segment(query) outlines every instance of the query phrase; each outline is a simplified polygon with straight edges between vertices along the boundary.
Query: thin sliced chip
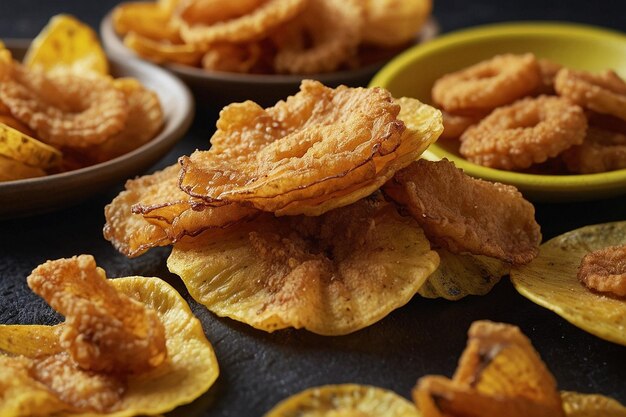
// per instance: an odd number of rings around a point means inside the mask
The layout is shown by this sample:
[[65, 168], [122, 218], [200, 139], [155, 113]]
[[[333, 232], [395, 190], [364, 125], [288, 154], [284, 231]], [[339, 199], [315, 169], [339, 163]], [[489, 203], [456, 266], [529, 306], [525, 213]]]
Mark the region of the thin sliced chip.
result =
[[560, 397], [555, 380], [527, 338], [514, 326], [484, 321], [473, 322], [469, 332], [468, 344], [460, 359], [458, 367], [452, 379], [439, 376], [428, 376], [421, 378], [413, 392], [413, 397], [424, 417], [500, 417], [505, 415], [511, 417], [555, 417], [564, 416]]
[[514, 268], [511, 272], [511, 280], [518, 292], [538, 304], [553, 311], [576, 326], [603, 339], [626, 346], [626, 298], [613, 298], [593, 292], [580, 283], [577, 277], [577, 273], [581, 260], [587, 253], [610, 246], [626, 245], [626, 222], [622, 221], [583, 227], [556, 237], [541, 245], [539, 256], [532, 262], [524, 267]]
[[107, 57], [99, 42], [97, 35], [91, 28], [72, 16], [61, 14], [51, 18], [48, 24], [31, 43], [23, 61], [28, 68], [37, 68], [49, 71], [59, 68], [68, 69], [80, 73], [91, 71], [107, 76], [109, 72]]
[[565, 412], [568, 417], [626, 417], [626, 408], [616, 400], [608, 397], [596, 394], [584, 394], [566, 391], [562, 391], [561, 395]]
[[419, 290], [419, 294], [426, 298], [444, 298], [448, 300], [458, 300], [469, 295], [486, 295], [499, 282], [501, 278], [509, 273], [510, 265], [497, 259], [478, 255], [458, 255], [441, 248], [436, 249], [441, 260], [438, 269], [433, 273]]
[[[219, 372], [216, 358], [212, 348], [205, 336], [200, 323], [195, 317], [182, 297], [167, 283], [157, 278], [129, 277], [109, 281], [118, 290], [155, 310], [165, 328], [167, 348], [169, 353], [167, 362], [156, 369], [143, 374], [127, 376], [125, 391], [120, 400], [107, 415], [113, 417], [128, 417], [138, 415], [152, 415], [167, 412], [180, 405], [191, 402], [210, 387], [217, 377]], [[39, 357], [42, 353], [53, 355], [58, 352], [58, 343], [50, 343], [56, 339], [59, 326], [37, 326], [5, 325], [0, 327], [0, 346], [13, 346], [11, 353], [25, 356], [30, 362], [35, 354]], [[21, 378], [18, 382], [11, 378], [11, 383], [18, 383], [19, 387], [15, 389], [21, 395], [11, 398], [18, 403], [12, 406], [22, 410], [37, 410], [33, 413], [26, 411], [27, 415], [48, 415], [60, 409], [58, 402], [51, 398], [49, 389], [26, 378]], [[93, 415], [92, 413], [83, 414], [71, 411], [71, 406], [65, 403], [62, 409], [66, 411], [54, 415], [62, 416]], [[5, 382], [2, 373], [7, 367], [0, 366], [0, 387]], [[0, 355], [0, 360], [8, 360], [13, 364], [17, 357], [8, 357]], [[4, 410], [5, 402], [0, 400], [0, 415]], [[14, 342], [16, 337], [20, 344]], [[19, 374], [10, 373], [13, 377]]]
[[61, 161], [62, 157], [62, 153], [56, 149], [39, 141], [16, 129], [3, 123], [0, 123], [0, 154], [6, 157], [23, 163], [32, 167], [46, 169], [58, 165]]
[[0, 154], [0, 182], [5, 181], [10, 181], [31, 178], [41, 177], [46, 175], [46, 173], [42, 168], [32, 167], [23, 163], [6, 157]]
[[124, 38], [124, 44], [142, 57], [157, 63], [175, 63], [185, 65], [195, 66], [199, 65], [204, 52], [203, 50], [194, 45], [174, 42], [155, 40], [131, 31]]
[[112, 14], [112, 21], [113, 27], [117, 34], [124, 35], [133, 32], [140, 36], [158, 41], [180, 42], [180, 37], [178, 32], [178, 28], [170, 18], [173, 11], [174, 5], [162, 1], [158, 2], [125, 2], [116, 6]]
[[381, 319], [393, 310], [407, 303], [438, 264], [438, 258], [413, 219], [399, 216], [393, 207], [376, 198], [361, 200], [355, 204], [331, 211], [319, 217], [288, 217], [276, 218], [267, 214], [251, 222], [176, 243], [168, 261], [168, 268], [183, 279], [191, 295], [219, 316], [227, 316], [268, 332], [288, 327], [305, 328], [318, 334], [331, 335], [347, 334], [367, 326]]
[[348, 384], [340, 385], [327, 385], [308, 389], [293, 395], [279, 403], [264, 415], [264, 417], [320, 417], [324, 416], [331, 417], [421, 417], [415, 406], [411, 402], [389, 390], [366, 385]]

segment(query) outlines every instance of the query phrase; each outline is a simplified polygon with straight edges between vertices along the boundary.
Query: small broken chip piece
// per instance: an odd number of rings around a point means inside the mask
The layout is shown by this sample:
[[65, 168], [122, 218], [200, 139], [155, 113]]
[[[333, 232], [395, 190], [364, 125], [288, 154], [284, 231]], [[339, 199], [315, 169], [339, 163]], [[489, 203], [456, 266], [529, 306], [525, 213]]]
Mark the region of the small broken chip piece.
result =
[[340, 385], [328, 385], [306, 389], [299, 393], [295, 394], [280, 402], [264, 415], [264, 417], [319, 417], [323, 416], [368, 417], [422, 417], [415, 407], [411, 402], [389, 390], [371, 386], [352, 384], [342, 384]]
[[626, 296], [626, 244], [618, 246], [611, 246], [593, 251], [585, 255], [581, 261], [578, 271], [577, 277], [582, 283], [591, 289], [611, 295], [622, 297]]
[[262, 215], [250, 222], [204, 234], [176, 243], [167, 263], [170, 271], [182, 277], [192, 297], [219, 316], [227, 316], [267, 332], [289, 327], [304, 328], [319, 334], [328, 335], [347, 334], [377, 322], [393, 310], [407, 303], [439, 263], [438, 255], [432, 250], [422, 231], [413, 219], [400, 216], [393, 207], [375, 196], [317, 217], [291, 216], [277, 218], [269, 214]]
[[579, 266], [584, 256], [591, 252], [614, 246], [622, 246], [626, 244], [626, 221], [588, 226], [565, 233], [550, 240], [541, 245], [539, 256], [531, 263], [522, 267], [511, 269], [511, 280], [517, 291], [534, 302], [553, 311], [576, 326], [599, 337], [626, 346], [626, 298], [612, 297], [589, 290], [577, 278]]
[[[0, 325], [0, 400], [0, 415], [8, 417], [48, 415], [63, 416], [94, 413], [116, 417], [160, 414], [193, 400], [209, 388], [219, 373], [216, 358], [199, 322], [179, 294], [165, 282], [157, 278], [132, 277], [106, 280], [101, 269], [97, 268], [91, 256], [84, 255], [74, 258], [47, 262], [36, 269], [29, 280], [31, 285], [41, 291], [51, 304], [66, 316], [65, 322], [55, 326], [33, 325]], [[143, 334], [158, 334], [162, 331], [167, 354], [152, 355], [152, 349], [145, 349], [156, 344], [143, 341]], [[136, 309], [142, 309], [150, 319], [146, 324]], [[68, 341], [69, 336], [75, 336], [75, 328], [82, 334]], [[138, 329], [142, 335], [132, 334]]]

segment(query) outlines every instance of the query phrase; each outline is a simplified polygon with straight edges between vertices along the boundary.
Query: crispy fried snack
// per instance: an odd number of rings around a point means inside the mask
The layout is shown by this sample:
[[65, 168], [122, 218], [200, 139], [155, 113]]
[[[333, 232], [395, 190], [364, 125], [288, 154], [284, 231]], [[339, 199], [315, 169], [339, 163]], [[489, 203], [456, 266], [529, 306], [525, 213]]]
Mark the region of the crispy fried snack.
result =
[[[256, 6], [250, 13], [224, 21], [212, 21], [205, 23], [198, 19], [192, 19], [192, 23], [184, 19], [185, 10], [178, 10], [179, 15], [180, 35], [185, 42], [196, 45], [207, 45], [222, 41], [235, 42], [243, 42], [257, 40], [265, 36], [268, 32], [297, 15], [305, 8], [309, 0], [266, 0]], [[220, 7], [225, 7], [221, 1]], [[189, 4], [197, 3], [193, 1]]]
[[[14, 128], [3, 123], [0, 123], [0, 154], [6, 157], [23, 163], [32, 167], [45, 169], [56, 166], [60, 163], [62, 156], [61, 152], [54, 148], [45, 144]], [[0, 121], [4, 120], [0, 115]]]
[[541, 74], [539, 65], [534, 55], [530, 54], [520, 55], [505, 54], [496, 56], [489, 60], [484, 61], [459, 71], [445, 75], [436, 81], [432, 90], [432, 97], [436, 104], [447, 111], [455, 113], [483, 111], [489, 111], [497, 107], [511, 103], [533, 92], [541, 83]]
[[475, 115], [473, 116], [453, 114], [442, 110], [443, 125], [444, 129], [440, 137], [442, 139], [458, 139], [469, 127], [478, 123], [483, 117]]
[[498, 183], [493, 183], [469, 177], [447, 160], [432, 162], [420, 159], [398, 173], [382, 188], [386, 195], [405, 207], [423, 228], [429, 239], [454, 253], [467, 253], [492, 257], [515, 264], [524, 264], [529, 262], [538, 254], [538, 246], [541, 240], [540, 228], [534, 219], [534, 207], [522, 197], [515, 187]]
[[219, 316], [227, 316], [268, 332], [289, 327], [304, 328], [322, 335], [338, 335], [350, 333], [376, 322], [393, 310], [407, 303], [438, 264], [438, 256], [431, 248], [421, 230], [412, 219], [399, 216], [393, 207], [378, 199], [364, 199], [352, 205], [331, 211], [319, 217], [294, 216], [277, 218], [268, 213], [252, 222], [177, 242], [167, 262], [169, 270], [182, 278], [192, 296]]
[[256, 215], [257, 210], [233, 204], [216, 207], [208, 207], [202, 200], [194, 199], [179, 189], [178, 184], [179, 165], [175, 164], [162, 171], [127, 181], [126, 190], [119, 194], [105, 209], [106, 222], [103, 233], [105, 238], [111, 242], [117, 250], [129, 257], [139, 256], [152, 247], [169, 245], [176, 242], [185, 236], [195, 236], [207, 229], [225, 227]]
[[212, 138], [212, 148], [208, 151], [197, 151], [189, 157], [181, 157], [183, 172], [180, 185], [184, 191], [213, 205], [234, 202], [251, 205], [261, 210], [293, 215], [298, 214], [318, 215], [333, 208], [349, 204], [372, 193], [397, 170], [408, 164], [439, 136], [442, 129], [439, 112], [414, 100], [406, 99], [401, 103], [407, 113], [406, 124], [398, 118], [401, 108], [385, 90], [341, 87], [330, 89], [315, 81], [305, 80], [299, 93], [265, 110], [253, 102], [237, 103], [226, 107], [221, 113], [217, 124], [218, 130]]
[[391, 391], [371, 386], [351, 384], [329, 385], [307, 389], [280, 402], [264, 415], [264, 417], [289, 417], [297, 415], [299, 417], [341, 416], [364, 417], [421, 417], [414, 405], [402, 397]]
[[29, 178], [41, 177], [46, 175], [46, 173], [42, 168], [30, 166], [24, 163], [7, 157], [3, 155], [0, 155], [0, 182], [17, 180]]
[[277, 33], [272, 36], [277, 45], [278, 49], [275, 59], [275, 70], [280, 73], [309, 74], [334, 71], [354, 56], [360, 41], [363, 21], [361, 3], [357, 0], [308, 0], [308, 6], [292, 21], [278, 29]]
[[103, 270], [97, 267], [92, 256], [83, 255], [69, 259], [46, 262], [35, 269], [28, 278], [29, 287], [66, 318], [60, 338], [61, 346], [70, 353], [71, 357], [82, 369], [96, 371], [113, 372], [121, 370], [126, 373], [141, 373], [161, 365], [167, 357], [164, 328], [155, 312], [136, 301], [117, 292], [107, 281]]
[[454, 254], [442, 248], [435, 249], [439, 256], [440, 264], [436, 271], [431, 275], [417, 293], [426, 298], [436, 298], [440, 297], [449, 300], [458, 300], [469, 295], [486, 295], [499, 282], [501, 278], [509, 273], [510, 265], [497, 259], [476, 255], [460, 255]]
[[573, 146], [562, 153], [562, 158], [570, 172], [584, 174], [604, 172], [626, 168], [626, 134], [614, 132], [589, 126], [585, 139], [581, 145]]
[[252, 12], [263, 4], [265, 0], [240, 0], [228, 2], [221, 0], [179, 0], [175, 10], [176, 14], [187, 23], [193, 25], [211, 25], [239, 18], [247, 14]]
[[139, 2], [128, 2], [117, 5], [114, 10], [112, 16], [112, 23], [116, 32], [121, 35], [126, 35], [134, 32], [137, 36], [157, 41], [181, 43], [177, 24], [170, 18], [178, 1], [175, 1]]
[[363, 42], [388, 47], [400, 45], [413, 41], [429, 15], [432, 9], [432, 0], [367, 0], [362, 2], [364, 11], [364, 22], [363, 26], [365, 29], [362, 34]]
[[626, 244], [618, 246], [612, 246], [590, 252], [583, 257], [579, 267], [577, 276], [580, 281], [589, 288], [603, 293], [607, 293], [623, 297], [626, 296]]
[[591, 291], [579, 282], [577, 274], [582, 258], [590, 252], [613, 246], [622, 246], [626, 244], [626, 222], [615, 222], [580, 228], [556, 237], [543, 244], [540, 249], [540, 254], [531, 264], [511, 270], [511, 280], [517, 291], [534, 302], [553, 311], [580, 328], [599, 337], [626, 346], [626, 301], [622, 298], [611, 297]]
[[173, 63], [192, 66], [199, 65], [203, 55], [204, 51], [195, 45], [178, 42], [166, 42], [149, 38], [138, 34], [134, 32], [129, 32], [124, 39], [124, 44], [142, 57], [159, 64], [164, 63]]
[[626, 416], [626, 408], [617, 401], [611, 398], [596, 394], [582, 394], [574, 392], [562, 391], [561, 394], [564, 410], [567, 417], [622, 417]]
[[[80, 414], [104, 413], [112, 417], [128, 417], [138, 415], [154, 415], [167, 412], [179, 405], [192, 401], [210, 387], [219, 373], [215, 356], [211, 346], [205, 336], [200, 323], [193, 315], [188, 306], [176, 291], [165, 282], [157, 278], [129, 277], [109, 281], [114, 291], [123, 297], [130, 297], [155, 313], [165, 330], [168, 359], [157, 368], [140, 374], [131, 373], [125, 368], [116, 369], [112, 374], [82, 370], [63, 349], [58, 335], [64, 331], [67, 322], [56, 326], [42, 326], [4, 325], [0, 327], [0, 416], [28, 416], [53, 415], [62, 417]], [[58, 270], [55, 279], [66, 279], [65, 270]], [[102, 297], [100, 293], [93, 293], [94, 298]], [[135, 360], [140, 362], [144, 358], [138, 355]], [[101, 333], [107, 329], [100, 328]]]
[[263, 48], [259, 42], [250, 42], [243, 44], [236, 44], [224, 43], [211, 45], [202, 58], [202, 67], [207, 70], [243, 73], [248, 73], [253, 72], [254, 67], [258, 66], [263, 58]]
[[541, 96], [537, 98], [525, 98], [507, 106], [495, 109], [492, 113], [475, 126], [468, 128], [461, 137], [460, 153], [472, 162], [493, 168], [508, 169], [521, 169], [530, 167], [533, 163], [541, 163], [574, 145], [579, 145], [583, 142], [587, 128], [587, 120], [582, 109], [563, 98], [548, 96]]
[[614, 71], [608, 70], [598, 74], [564, 68], [557, 75], [555, 81], [555, 88], [558, 94], [566, 98], [579, 105], [597, 112], [609, 114], [618, 117], [623, 120], [626, 120], [626, 82], [619, 77]]
[[538, 62], [541, 75], [541, 83], [535, 92], [535, 95], [556, 95], [555, 84], [555, 80], [558, 73], [563, 67], [562, 65], [556, 62], [552, 61], [548, 59], [538, 59]]
[[79, 148], [101, 143], [124, 128], [127, 118], [128, 107], [123, 93], [114, 87], [112, 81], [105, 77], [76, 73], [69, 70], [58, 70], [52, 73], [46, 73], [39, 70], [26, 68], [13, 61], [9, 66], [9, 74], [0, 84], [0, 99], [9, 109], [12, 115], [29, 126], [41, 140], [52, 145]]
[[514, 326], [484, 321], [473, 322], [469, 332], [468, 344], [460, 359], [458, 367], [452, 379], [439, 376], [428, 376], [421, 378], [413, 392], [413, 397], [423, 417], [498, 417], [506, 415], [512, 417], [565, 417], [555, 380], [527, 338]]

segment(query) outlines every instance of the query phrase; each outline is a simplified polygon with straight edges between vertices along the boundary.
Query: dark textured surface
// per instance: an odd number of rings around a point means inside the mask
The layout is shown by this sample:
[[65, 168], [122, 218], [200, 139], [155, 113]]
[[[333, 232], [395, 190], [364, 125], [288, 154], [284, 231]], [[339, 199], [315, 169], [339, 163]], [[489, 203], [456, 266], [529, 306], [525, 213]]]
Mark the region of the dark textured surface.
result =
[[[528, 335], [557, 378], [562, 389], [605, 393], [626, 403], [626, 347], [608, 343], [586, 333], [518, 295], [506, 279], [496, 286], [493, 292], [484, 297], [470, 297], [457, 303], [416, 298], [375, 325], [345, 337], [320, 337], [304, 331], [283, 331], [273, 334], [263, 333], [231, 320], [218, 318], [190, 299], [179, 279], [168, 273], [165, 264], [168, 249], [156, 250], [131, 261], [120, 255], [102, 238], [103, 208], [121, 189], [121, 184], [108, 192], [67, 210], [25, 219], [0, 222], [0, 323], [52, 323], [59, 320], [44, 303], [26, 289], [25, 278], [35, 266], [46, 260], [86, 253], [92, 254], [110, 276], [141, 275], [163, 277], [181, 291], [202, 323], [215, 348], [222, 372], [215, 386], [201, 399], [173, 413], [182, 416], [259, 416], [279, 400], [302, 389], [320, 384], [350, 382], [371, 384], [392, 389], [407, 397], [418, 376], [430, 373], [450, 375], [464, 346], [468, 325], [477, 318], [516, 323]], [[568, 20], [626, 30], [626, 4], [622, 1], [527, 1], [523, 2], [436, 0], [435, 14], [444, 31], [485, 23], [508, 20]], [[51, 14], [69, 11], [94, 26], [116, 1], [51, 0], [47, 1], [21, 0], [17, 2], [0, 0], [0, 37], [33, 37]], [[537, 216], [546, 238], [586, 224], [626, 219], [626, 197], [617, 199], [566, 205], [538, 205]], [[173, 163], [178, 156], [207, 146], [211, 131], [198, 127], [210, 125], [216, 114], [199, 114], [196, 126], [156, 168]]]

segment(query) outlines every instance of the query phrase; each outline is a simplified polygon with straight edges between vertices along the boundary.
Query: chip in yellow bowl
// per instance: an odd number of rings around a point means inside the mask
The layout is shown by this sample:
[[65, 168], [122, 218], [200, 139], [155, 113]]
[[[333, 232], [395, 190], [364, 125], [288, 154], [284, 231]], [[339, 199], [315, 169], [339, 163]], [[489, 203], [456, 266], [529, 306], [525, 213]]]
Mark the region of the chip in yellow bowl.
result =
[[626, 244], [626, 221], [587, 226], [556, 237], [541, 245], [539, 256], [526, 266], [515, 268], [511, 271], [511, 280], [518, 292], [538, 304], [553, 311], [580, 328], [603, 339], [626, 346], [626, 299], [607, 296], [592, 291], [579, 282], [577, 274], [582, 258], [589, 252], [608, 247]]

